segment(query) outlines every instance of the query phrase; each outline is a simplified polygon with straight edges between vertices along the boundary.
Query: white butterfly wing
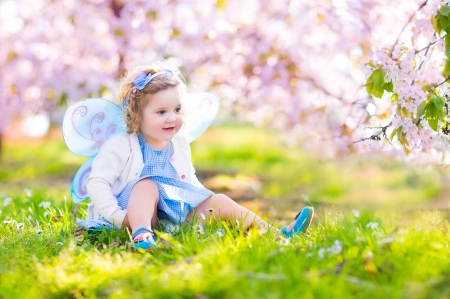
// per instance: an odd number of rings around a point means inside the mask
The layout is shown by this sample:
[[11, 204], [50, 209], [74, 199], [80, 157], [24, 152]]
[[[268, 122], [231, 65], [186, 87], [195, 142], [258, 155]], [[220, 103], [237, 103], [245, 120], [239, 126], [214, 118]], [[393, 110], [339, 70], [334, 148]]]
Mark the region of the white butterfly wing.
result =
[[211, 124], [215, 118], [219, 110], [220, 104], [220, 100], [218, 96], [212, 93], [205, 93], [194, 93], [187, 96], [183, 101], [183, 108], [184, 112], [183, 119], [183, 125], [179, 133], [186, 137], [189, 143], [190, 143], [199, 137]]
[[122, 120], [122, 111], [120, 107], [111, 101], [95, 98], [91, 98], [80, 101], [70, 106], [66, 112], [63, 122], [63, 136], [66, 143], [70, 150], [77, 155], [86, 156], [91, 156], [97, 153], [102, 144], [109, 139], [114, 136], [125, 132], [125, 126]]
[[76, 203], [77, 203], [81, 202], [90, 197], [89, 196], [86, 187], [86, 181], [91, 171], [92, 164], [94, 159], [97, 156], [95, 155], [91, 157], [80, 167], [75, 176], [72, 183], [71, 194], [72, 200]]
[[125, 126], [122, 120], [122, 111], [120, 107], [111, 101], [95, 98], [80, 101], [70, 106], [66, 112], [63, 122], [63, 136], [67, 146], [74, 153], [78, 155], [90, 157], [80, 168], [77, 172], [72, 183], [71, 194], [73, 201], [77, 203], [89, 198], [86, 188], [86, 181], [91, 171], [92, 162], [101, 146], [109, 139], [114, 136], [125, 132]]

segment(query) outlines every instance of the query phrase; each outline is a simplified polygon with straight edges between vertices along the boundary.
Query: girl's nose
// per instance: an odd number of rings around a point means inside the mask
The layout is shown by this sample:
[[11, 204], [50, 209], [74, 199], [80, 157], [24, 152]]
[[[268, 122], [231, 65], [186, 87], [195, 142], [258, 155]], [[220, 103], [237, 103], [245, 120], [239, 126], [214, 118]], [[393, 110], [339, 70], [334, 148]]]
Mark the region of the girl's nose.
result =
[[176, 114], [173, 112], [169, 113], [169, 114], [167, 118], [167, 121], [170, 122], [176, 121]]

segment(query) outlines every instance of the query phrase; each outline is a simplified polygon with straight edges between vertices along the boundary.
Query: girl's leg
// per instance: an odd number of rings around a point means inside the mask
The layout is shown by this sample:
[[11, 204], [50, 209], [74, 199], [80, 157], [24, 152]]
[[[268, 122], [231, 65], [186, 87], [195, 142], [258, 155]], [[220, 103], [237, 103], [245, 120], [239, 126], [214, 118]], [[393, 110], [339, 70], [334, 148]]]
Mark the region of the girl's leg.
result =
[[208, 217], [212, 212], [216, 218], [220, 219], [224, 219], [237, 220], [239, 221], [244, 220], [243, 224], [244, 228], [249, 228], [252, 224], [256, 224], [260, 228], [264, 230], [268, 230], [270, 228], [276, 229], [263, 220], [254, 213], [246, 208], [241, 206], [227, 196], [222, 194], [215, 194], [204, 201], [194, 210], [190, 211], [187, 217], [188, 221], [192, 219], [195, 215], [203, 214]]
[[151, 229], [151, 227], [156, 225], [157, 221], [157, 206], [159, 198], [159, 194], [157, 186], [155, 182], [147, 178], [136, 183], [131, 192], [131, 193], [127, 208], [127, 214], [124, 220], [123, 225], [128, 228], [133, 232], [139, 228], [143, 227]]

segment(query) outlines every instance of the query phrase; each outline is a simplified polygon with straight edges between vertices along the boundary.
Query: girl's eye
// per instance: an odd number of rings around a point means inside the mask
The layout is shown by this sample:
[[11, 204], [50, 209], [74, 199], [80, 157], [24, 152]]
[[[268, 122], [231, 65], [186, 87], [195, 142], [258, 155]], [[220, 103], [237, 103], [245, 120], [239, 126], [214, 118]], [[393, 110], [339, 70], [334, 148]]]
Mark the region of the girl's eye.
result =
[[177, 112], [177, 113], [181, 111], [181, 108], [177, 108], [176, 107], [175, 112]]
[[161, 110], [161, 111], [156, 112], [161, 115], [163, 115], [165, 112], [165, 110]]

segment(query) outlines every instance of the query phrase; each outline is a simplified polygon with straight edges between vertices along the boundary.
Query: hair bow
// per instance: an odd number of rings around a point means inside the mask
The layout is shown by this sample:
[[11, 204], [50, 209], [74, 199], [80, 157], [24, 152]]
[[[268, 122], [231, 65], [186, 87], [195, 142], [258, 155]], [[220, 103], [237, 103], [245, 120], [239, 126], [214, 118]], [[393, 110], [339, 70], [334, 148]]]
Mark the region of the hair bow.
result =
[[162, 71], [152, 74], [151, 73], [147, 75], [145, 72], [141, 72], [134, 80], [133, 83], [134, 85], [133, 92], [136, 92], [137, 89], [141, 90], [148, 84], [152, 81], [152, 79], [158, 76], [163, 74], [167, 74], [169, 78], [175, 75], [175, 73], [179, 73], [179, 71], [177, 70], [163, 69]]

